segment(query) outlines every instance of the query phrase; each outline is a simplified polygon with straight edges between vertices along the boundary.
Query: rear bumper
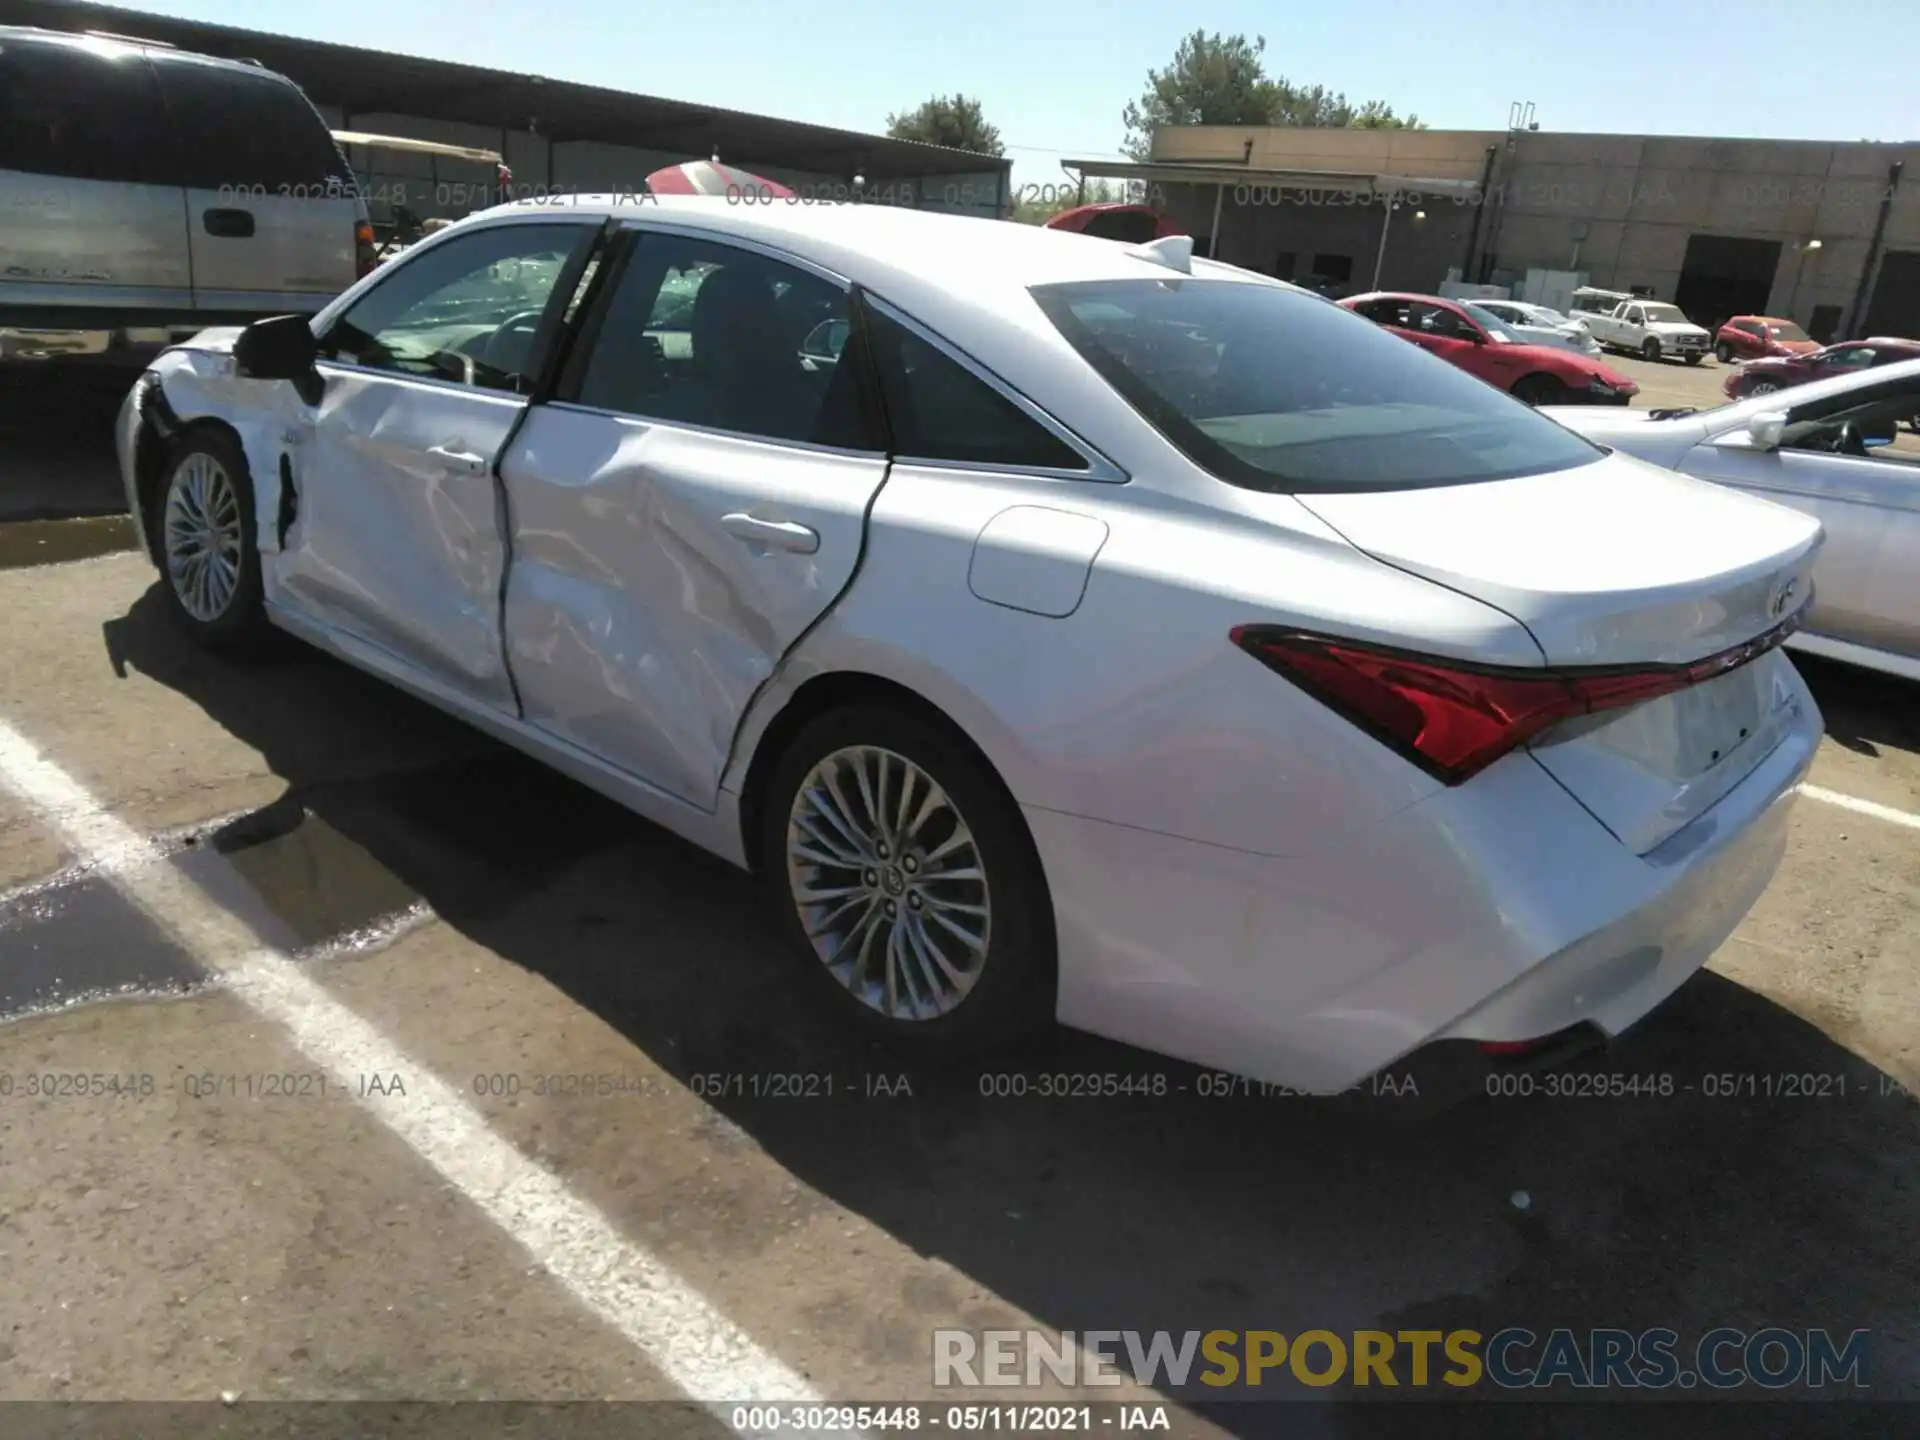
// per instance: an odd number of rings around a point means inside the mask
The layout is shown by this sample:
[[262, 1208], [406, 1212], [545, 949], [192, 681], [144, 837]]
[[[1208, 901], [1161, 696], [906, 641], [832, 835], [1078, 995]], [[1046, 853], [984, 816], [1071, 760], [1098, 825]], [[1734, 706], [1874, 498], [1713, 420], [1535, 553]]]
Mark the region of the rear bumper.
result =
[[1580, 1027], [1615, 1036], [1645, 1016], [1706, 962], [1762, 893], [1783, 855], [1790, 802], [1816, 751], [1822, 724], [1809, 696], [1802, 716], [1771, 755], [1716, 805], [1644, 857], [1634, 857], [1528, 755], [1510, 756], [1468, 784], [1415, 805], [1344, 852], [1264, 856], [1031, 808], [1026, 813], [1053, 891], [1060, 950], [1060, 1021], [1210, 1067], [1310, 1092], [1340, 1093], [1435, 1041], [1529, 1040]]

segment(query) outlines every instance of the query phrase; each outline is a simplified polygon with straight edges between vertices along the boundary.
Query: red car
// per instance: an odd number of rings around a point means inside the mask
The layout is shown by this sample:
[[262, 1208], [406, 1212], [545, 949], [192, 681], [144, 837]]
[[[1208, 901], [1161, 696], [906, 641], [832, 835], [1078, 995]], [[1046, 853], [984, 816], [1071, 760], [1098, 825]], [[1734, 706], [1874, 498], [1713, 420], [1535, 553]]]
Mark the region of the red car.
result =
[[1805, 353], [1754, 360], [1731, 371], [1723, 382], [1723, 392], [1731, 399], [1740, 399], [1866, 368], [1920, 358], [1920, 341], [1891, 337], [1876, 337], [1863, 340], [1843, 342]]
[[1571, 348], [1523, 342], [1489, 312], [1477, 311], [1470, 304], [1424, 295], [1375, 292], [1336, 302], [1530, 404], [1627, 404], [1640, 388], [1632, 379]]
[[1045, 227], [1073, 231], [1103, 238], [1139, 244], [1166, 237], [1187, 234], [1184, 228], [1145, 205], [1119, 202], [1107, 202], [1080, 206], [1056, 214], [1045, 222]]
[[1734, 316], [1719, 327], [1714, 340], [1714, 353], [1722, 364], [1740, 360], [1811, 353], [1821, 347], [1791, 320], [1762, 316]]

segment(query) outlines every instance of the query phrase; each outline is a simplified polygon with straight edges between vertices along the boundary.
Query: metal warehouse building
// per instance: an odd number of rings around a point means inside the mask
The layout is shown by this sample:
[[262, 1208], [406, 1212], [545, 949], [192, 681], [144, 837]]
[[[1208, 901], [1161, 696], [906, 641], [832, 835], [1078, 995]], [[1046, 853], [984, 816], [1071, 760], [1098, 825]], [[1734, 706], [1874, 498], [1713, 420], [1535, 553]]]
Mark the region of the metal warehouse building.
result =
[[[516, 192], [638, 191], [647, 175], [668, 165], [714, 156], [793, 187], [804, 197], [833, 196], [863, 176], [868, 194], [929, 209], [997, 216], [1006, 208], [1011, 162], [939, 147], [538, 77], [156, 16], [133, 10], [61, 0], [0, 0], [0, 22], [74, 32], [98, 31], [225, 58], [254, 60], [300, 84], [333, 128], [491, 150], [505, 156]], [[355, 147], [356, 169], [373, 190], [388, 195], [403, 187], [410, 205], [420, 216], [464, 213], [489, 174], [476, 166]]]
[[1146, 163], [1068, 161], [1082, 175], [1142, 180], [1159, 189], [1154, 198], [1223, 260], [1347, 294], [1378, 287], [1433, 292], [1449, 277], [1526, 289], [1530, 271], [1543, 302], [1579, 283], [1671, 299], [1704, 325], [1744, 312], [1793, 318], [1819, 339], [1871, 334], [1920, 335], [1920, 177], [1905, 174], [1919, 145], [1744, 140], [1509, 131], [1404, 131], [1198, 126], [1161, 129]]

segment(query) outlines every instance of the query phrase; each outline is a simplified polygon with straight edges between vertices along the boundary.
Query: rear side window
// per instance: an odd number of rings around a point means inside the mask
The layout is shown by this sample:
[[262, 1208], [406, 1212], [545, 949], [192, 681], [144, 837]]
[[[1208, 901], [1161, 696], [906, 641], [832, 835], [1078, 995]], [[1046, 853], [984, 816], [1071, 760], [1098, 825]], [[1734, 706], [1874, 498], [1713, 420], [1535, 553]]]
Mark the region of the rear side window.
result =
[[576, 371], [560, 385], [561, 396], [595, 408], [766, 439], [867, 451], [880, 449], [862, 374], [853, 359], [843, 363], [838, 347], [809, 346], [810, 339], [849, 324], [849, 292], [828, 280], [754, 251], [672, 234], [648, 233], [640, 236], [597, 318], [597, 328]]
[[1090, 468], [1086, 458], [936, 346], [870, 305], [864, 311], [894, 442], [894, 453], [904, 459], [1083, 471]]
[[1281, 287], [1227, 281], [1171, 279], [1079, 282], [1040, 286], [1032, 291], [1042, 310], [1083, 357], [1156, 428], [1204, 469], [1233, 484], [1278, 492], [1369, 491], [1468, 483], [1567, 469], [1598, 460], [1601, 450], [1473, 376], [1332, 305]]
[[75, 179], [150, 184], [179, 184], [172, 170], [167, 127], [151, 69], [140, 50], [105, 42], [75, 43], [0, 39], [0, 169]]
[[213, 191], [244, 188], [264, 195], [309, 198], [328, 195], [351, 183], [347, 167], [321, 116], [296, 86], [273, 73], [161, 57], [155, 62], [162, 98], [180, 144], [183, 186]]

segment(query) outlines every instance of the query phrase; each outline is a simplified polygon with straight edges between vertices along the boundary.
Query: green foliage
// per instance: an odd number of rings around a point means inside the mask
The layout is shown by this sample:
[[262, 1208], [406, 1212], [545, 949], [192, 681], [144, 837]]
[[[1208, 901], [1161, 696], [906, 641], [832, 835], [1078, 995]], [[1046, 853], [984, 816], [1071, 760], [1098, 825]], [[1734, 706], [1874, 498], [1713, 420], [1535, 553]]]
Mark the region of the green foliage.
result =
[[1122, 118], [1127, 131], [1123, 151], [1138, 161], [1149, 157], [1153, 129], [1175, 125], [1267, 125], [1378, 128], [1423, 128], [1416, 116], [1398, 117], [1384, 101], [1368, 101], [1356, 106], [1343, 94], [1266, 75], [1264, 64], [1265, 38], [1194, 31], [1182, 40], [1167, 68], [1150, 71], [1146, 88], [1138, 100], [1125, 105]]
[[886, 133], [893, 138], [921, 142], [998, 157], [1005, 153], [998, 129], [986, 121], [979, 100], [957, 93], [951, 96], [933, 96], [911, 111], [888, 116]]

